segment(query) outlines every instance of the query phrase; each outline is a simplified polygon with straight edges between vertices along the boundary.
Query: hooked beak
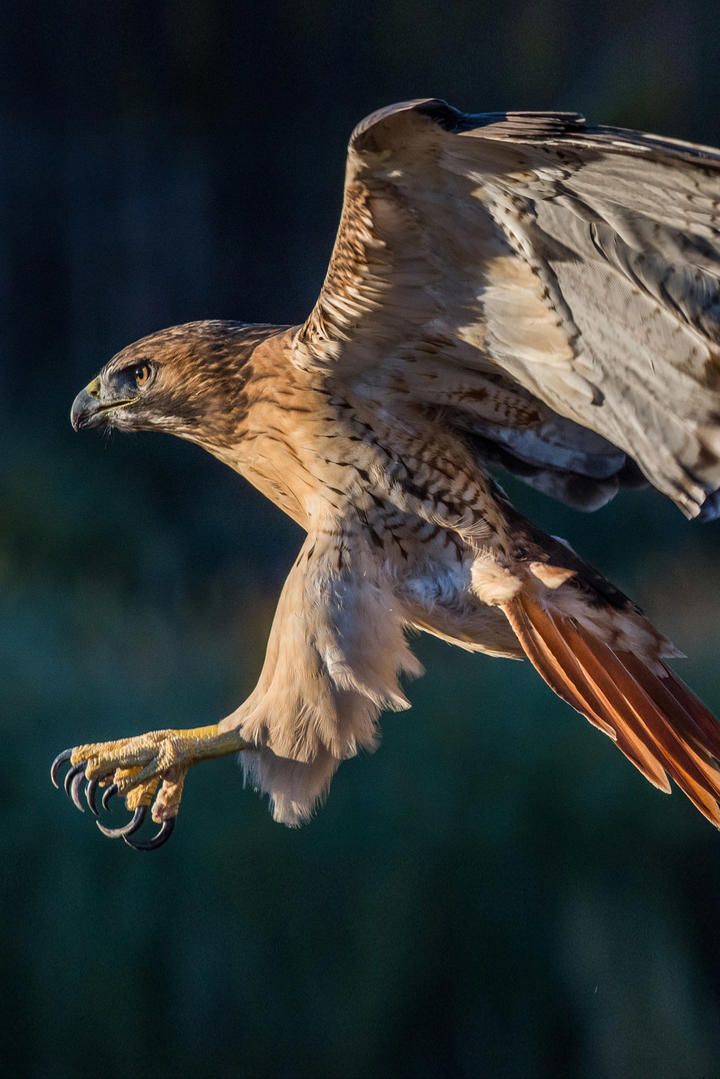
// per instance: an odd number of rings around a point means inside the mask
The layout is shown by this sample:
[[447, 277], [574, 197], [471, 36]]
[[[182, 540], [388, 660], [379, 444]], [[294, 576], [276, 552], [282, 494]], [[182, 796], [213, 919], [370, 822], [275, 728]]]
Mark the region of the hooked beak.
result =
[[73, 429], [77, 431], [98, 426], [103, 423], [108, 412], [114, 409], [132, 404], [137, 398], [117, 400], [103, 403], [100, 399], [100, 380], [96, 378], [76, 396], [72, 406], [70, 417]]
[[77, 395], [72, 405], [70, 418], [72, 426], [75, 431], [85, 428], [95, 426], [101, 422], [104, 410], [100, 403], [100, 384], [97, 377]]

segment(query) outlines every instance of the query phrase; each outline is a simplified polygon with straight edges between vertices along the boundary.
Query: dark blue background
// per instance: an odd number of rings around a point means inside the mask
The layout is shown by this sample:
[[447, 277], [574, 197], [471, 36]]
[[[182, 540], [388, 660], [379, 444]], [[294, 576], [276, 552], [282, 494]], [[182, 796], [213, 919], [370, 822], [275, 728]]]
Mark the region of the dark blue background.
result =
[[[0, 246], [2, 476], [0, 541], [2, 793], [2, 1051], [5, 1069], [23, 1075], [330, 1076], [710, 1076], [720, 1071], [718, 900], [720, 896], [720, 838], [681, 796], [662, 797], [603, 738], [547, 690], [528, 666], [472, 657], [424, 639], [416, 646], [430, 674], [411, 688], [413, 713], [385, 718], [382, 750], [342, 766], [326, 808], [301, 832], [274, 825], [229, 758], [192, 773], [173, 842], [153, 857], [104, 840], [49, 784], [46, 766], [64, 745], [172, 726], [210, 723], [234, 708], [255, 683], [277, 594], [301, 540], [298, 530], [245, 483], [194, 447], [157, 436], [73, 436], [67, 417], [73, 396], [118, 348], [161, 326], [207, 317], [286, 322], [303, 320], [322, 282], [339, 212], [347, 135], [358, 118], [391, 101], [436, 94], [469, 111], [553, 107], [585, 110], [590, 119], [720, 144], [720, 67], [715, 2], [570, 5], [562, 0], [300, 2], [44, 2], [8, 8], [0, 35]], [[691, 524], [653, 492], [627, 493], [592, 518], [577, 515], [513, 485], [518, 505], [552, 533], [561, 533], [634, 597], [690, 657], [680, 670], [718, 711], [718, 527]]]

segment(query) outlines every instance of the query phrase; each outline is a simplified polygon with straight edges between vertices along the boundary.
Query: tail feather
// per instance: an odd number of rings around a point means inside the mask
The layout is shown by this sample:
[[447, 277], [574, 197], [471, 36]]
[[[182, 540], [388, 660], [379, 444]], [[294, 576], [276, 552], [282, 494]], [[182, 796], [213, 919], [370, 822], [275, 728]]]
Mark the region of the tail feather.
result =
[[657, 787], [669, 793], [668, 774], [704, 816], [720, 829], [720, 770], [715, 759], [720, 758], [720, 725], [698, 698], [658, 657], [645, 657], [604, 641], [595, 625], [591, 629], [578, 619], [546, 605], [526, 592], [520, 592], [502, 606], [529, 659], [553, 690], [613, 740], [633, 764]]
[[[523, 607], [519, 604], [514, 606], [510, 620], [527, 655], [554, 692], [578, 711], [585, 713], [590, 721], [612, 739], [616, 741], [616, 732], [602, 717], [602, 707], [597, 703], [589, 686], [583, 686], [580, 678], [571, 683], [567, 680], [567, 668], [572, 667], [574, 659], [558, 634], [552, 632], [553, 626], [546, 626], [544, 632], [540, 632], [538, 626], [529, 619]], [[538, 616], [544, 614], [540, 608]]]
[[[580, 632], [574, 637], [569, 635], [582, 678], [586, 679], [593, 687], [616, 732], [615, 742], [621, 750], [653, 785], [667, 793], [672, 791], [666, 773], [667, 763], [666, 758], [653, 752], [652, 739], [647, 737], [647, 731], [641, 720], [644, 702], [633, 699], [632, 685], [619, 686], [617, 676], [613, 676], [612, 663], [603, 662], [603, 657], [596, 655]], [[570, 622], [569, 630], [575, 629]]]
[[[646, 692], [629, 671], [627, 661], [636, 658], [625, 652], [615, 652], [602, 641], [594, 640], [590, 643], [580, 630], [571, 625], [571, 632], [576, 633], [577, 646], [586, 654], [594, 649], [593, 659], [614, 691], [614, 705], [619, 715], [628, 714], [628, 721], [650, 753], [703, 813], [720, 827], [720, 810], [716, 801], [720, 788], [720, 775], [709, 761], [710, 757], [698, 755], [682, 734], [677, 734], [655, 701], [661, 695], [662, 685], [660, 676], [644, 665]], [[664, 677], [673, 677], [667, 668], [657, 661]], [[687, 713], [683, 713], [681, 728], [687, 735]]]
[[[681, 722], [689, 719], [691, 725], [688, 734], [700, 749], [709, 751], [715, 759], [720, 759], [720, 725], [716, 719], [682, 680], [662, 664], [669, 677], [660, 682], [659, 689], [660, 699], [668, 714], [675, 717]], [[628, 663], [636, 678], [641, 684], [645, 684], [645, 666], [634, 656], [630, 656]]]
[[[669, 794], [671, 790], [665, 771], [631, 727], [624, 721], [622, 707], [618, 710], [614, 687], [605, 677], [589, 675], [568, 645], [551, 616], [538, 605], [533, 611], [532, 621], [521, 602], [517, 602], [507, 613], [531, 661], [555, 692], [613, 740], [621, 750], [652, 784]], [[543, 648], [553, 653], [555, 663], [551, 682], [541, 659]], [[521, 627], [525, 629], [528, 637], [523, 636]]]

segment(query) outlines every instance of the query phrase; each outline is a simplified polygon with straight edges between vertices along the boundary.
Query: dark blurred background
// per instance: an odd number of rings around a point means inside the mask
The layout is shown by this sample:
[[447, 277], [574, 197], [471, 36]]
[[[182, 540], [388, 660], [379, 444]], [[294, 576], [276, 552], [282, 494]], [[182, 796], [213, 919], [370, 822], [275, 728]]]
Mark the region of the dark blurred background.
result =
[[[161, 326], [206, 317], [295, 323], [307, 315], [322, 281], [340, 208], [346, 138], [355, 122], [376, 107], [413, 96], [438, 95], [469, 111], [554, 107], [584, 110], [591, 119], [720, 144], [720, 56], [716, 1], [572, 4], [559, 0], [488, 2], [275, 0], [254, 4], [191, 0], [96, 3], [51, 0], [5, 7], [0, 42], [3, 91], [0, 112], [0, 305], [2, 704], [2, 1065], [4, 1074], [43, 1076], [478, 1076], [687, 1077], [720, 1075], [720, 838], [680, 794], [668, 799], [652, 789], [609, 743], [548, 691], [528, 666], [466, 655], [424, 638], [416, 644], [429, 675], [411, 687], [413, 712], [385, 719], [382, 750], [342, 766], [323, 812], [301, 832], [275, 825], [228, 758], [191, 773], [175, 837], [158, 855], [141, 855], [105, 839], [48, 783], [48, 762], [65, 746], [170, 726], [209, 724], [233, 709], [255, 684], [276, 597], [302, 538], [295, 526], [233, 474], [192, 446], [156, 436], [73, 436], [67, 416], [73, 396], [118, 348]], [[512, 485], [516, 502], [550, 532], [563, 534], [642, 605], [689, 656], [680, 672], [719, 711], [717, 526], [691, 524], [653, 492], [626, 493], [597, 515], [584, 518]]]

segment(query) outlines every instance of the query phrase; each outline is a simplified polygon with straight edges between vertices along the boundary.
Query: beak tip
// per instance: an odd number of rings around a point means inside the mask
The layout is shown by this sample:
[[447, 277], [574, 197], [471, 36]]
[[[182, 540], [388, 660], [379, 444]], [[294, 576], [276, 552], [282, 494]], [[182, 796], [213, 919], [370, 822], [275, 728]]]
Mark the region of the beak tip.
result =
[[98, 417], [100, 413], [99, 404], [99, 397], [97, 387], [97, 380], [91, 383], [78, 394], [72, 404], [70, 415], [70, 421], [73, 429], [76, 433], [91, 424], [93, 417]]
[[70, 422], [74, 432], [77, 432], [87, 425], [89, 413], [86, 409], [78, 408], [76, 402], [71, 409], [70, 418]]

